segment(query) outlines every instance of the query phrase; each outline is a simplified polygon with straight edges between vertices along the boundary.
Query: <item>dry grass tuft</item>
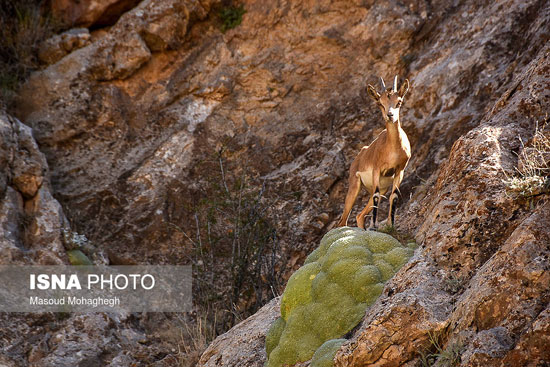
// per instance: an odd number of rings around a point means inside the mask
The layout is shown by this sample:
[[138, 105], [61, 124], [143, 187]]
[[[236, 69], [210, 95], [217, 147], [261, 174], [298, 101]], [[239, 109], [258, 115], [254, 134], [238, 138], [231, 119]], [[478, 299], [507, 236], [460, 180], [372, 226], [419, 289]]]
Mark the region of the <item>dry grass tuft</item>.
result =
[[37, 56], [37, 50], [41, 42], [50, 37], [56, 31], [60, 29], [60, 24], [47, 15], [44, 10], [45, 0], [0, 0], [0, 108], [8, 106], [15, 94], [19, 86], [28, 76], [33, 71], [39, 69], [39, 62]]
[[[205, 312], [201, 315], [197, 315], [196, 321], [192, 322], [180, 320], [182, 327], [180, 330], [180, 341], [177, 354], [178, 366], [183, 367], [191, 367], [197, 364], [202, 354], [210, 343], [216, 338], [217, 334], [215, 328], [217, 317], [217, 311]], [[209, 320], [213, 314], [214, 321]]]
[[507, 188], [508, 193], [515, 197], [529, 198], [550, 192], [550, 129], [548, 126], [546, 119], [542, 127], [537, 126], [533, 137], [525, 146], [522, 141], [522, 148], [519, 154], [519, 159], [517, 171], [517, 177], [507, 178], [504, 182]]
[[400, 231], [395, 227], [390, 225], [391, 224], [384, 223], [386, 224], [381, 224], [378, 229], [379, 232], [385, 233], [390, 235], [398, 240], [402, 245], [407, 246], [410, 244], [412, 246], [416, 246], [416, 242], [414, 238], [414, 237], [407, 233]]
[[420, 363], [422, 367], [430, 367], [434, 366], [443, 367], [454, 367], [460, 365], [462, 353], [464, 349], [464, 345], [460, 340], [448, 343], [444, 349], [441, 338], [444, 336], [429, 332], [429, 338], [430, 344], [429, 351], [421, 352], [420, 355]]

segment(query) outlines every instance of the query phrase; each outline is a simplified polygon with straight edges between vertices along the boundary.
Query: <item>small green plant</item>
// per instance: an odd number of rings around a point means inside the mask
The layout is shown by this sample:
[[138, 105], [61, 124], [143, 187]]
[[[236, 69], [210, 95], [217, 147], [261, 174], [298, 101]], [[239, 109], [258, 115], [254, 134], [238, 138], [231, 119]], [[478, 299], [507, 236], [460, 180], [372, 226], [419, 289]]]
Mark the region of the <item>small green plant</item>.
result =
[[421, 352], [420, 361], [422, 367], [430, 367], [434, 366], [443, 367], [454, 367], [459, 365], [461, 360], [461, 356], [464, 348], [463, 343], [459, 341], [449, 343], [445, 349], [443, 348], [440, 336], [430, 332], [429, 337], [430, 344], [429, 351]]
[[69, 260], [70, 265], [86, 265], [90, 266], [93, 265], [92, 261], [80, 250], [71, 250], [66, 252]]
[[84, 265], [103, 264], [107, 264], [107, 258], [104, 252], [95, 247], [94, 245], [86, 236], [70, 230], [69, 228], [63, 229], [61, 239], [68, 256], [69, 262], [73, 265]]
[[519, 157], [517, 171], [518, 175], [515, 177], [508, 177], [504, 182], [507, 188], [507, 192], [516, 198], [529, 198], [550, 192], [550, 129], [548, 129], [547, 118], [540, 129], [537, 123], [534, 136], [526, 147], [522, 141], [522, 148]]
[[446, 291], [452, 294], [455, 294], [459, 292], [463, 289], [464, 284], [464, 280], [460, 277], [454, 274], [451, 274], [446, 278], [444, 282]]
[[220, 30], [224, 33], [228, 30], [236, 27], [241, 24], [243, 15], [247, 12], [246, 11], [243, 4], [237, 6], [233, 5], [228, 6], [224, 7], [220, 10], [218, 15], [221, 22]]
[[412, 248], [416, 248], [416, 242], [414, 238], [409, 234], [400, 231], [395, 227], [389, 224], [384, 224], [386, 225], [381, 225], [378, 229], [379, 232], [385, 233], [390, 235], [398, 240], [402, 244]]

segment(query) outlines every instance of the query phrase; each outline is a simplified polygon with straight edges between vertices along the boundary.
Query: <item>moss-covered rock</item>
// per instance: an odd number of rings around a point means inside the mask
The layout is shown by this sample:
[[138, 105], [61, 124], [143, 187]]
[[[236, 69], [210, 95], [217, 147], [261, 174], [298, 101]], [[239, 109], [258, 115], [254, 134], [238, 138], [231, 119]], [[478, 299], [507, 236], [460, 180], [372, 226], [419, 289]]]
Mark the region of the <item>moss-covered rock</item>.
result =
[[301, 268], [292, 275], [288, 282], [281, 301], [281, 317], [275, 321], [266, 335], [267, 367], [276, 367], [291, 365], [309, 360], [315, 355], [312, 366], [317, 367], [332, 366], [333, 355], [343, 342], [340, 338], [356, 326], [363, 316], [367, 307], [374, 303], [383, 290], [383, 285], [412, 256], [414, 248], [402, 246], [397, 240], [387, 234], [362, 230], [358, 228], [342, 227], [330, 231], [322, 239], [319, 247], [310, 254]]

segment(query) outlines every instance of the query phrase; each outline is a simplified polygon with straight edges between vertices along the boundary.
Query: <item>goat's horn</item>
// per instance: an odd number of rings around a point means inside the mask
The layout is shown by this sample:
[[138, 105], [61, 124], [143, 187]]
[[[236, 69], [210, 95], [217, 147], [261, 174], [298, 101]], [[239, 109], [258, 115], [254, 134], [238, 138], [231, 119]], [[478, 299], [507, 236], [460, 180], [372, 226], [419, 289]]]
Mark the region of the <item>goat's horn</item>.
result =
[[393, 91], [396, 92], [397, 92], [397, 85], [398, 79], [397, 74], [394, 79], [393, 87]]
[[385, 91], [386, 87], [384, 81], [382, 77], [380, 77], [381, 84], [382, 88], [382, 91]]

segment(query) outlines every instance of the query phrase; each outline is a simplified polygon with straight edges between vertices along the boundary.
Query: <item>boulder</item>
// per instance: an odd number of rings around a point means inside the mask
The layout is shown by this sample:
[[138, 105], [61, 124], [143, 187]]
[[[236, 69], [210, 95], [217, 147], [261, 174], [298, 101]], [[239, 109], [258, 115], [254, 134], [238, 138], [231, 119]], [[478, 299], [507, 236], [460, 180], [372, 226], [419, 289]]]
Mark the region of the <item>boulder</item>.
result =
[[91, 27], [107, 26], [115, 23], [123, 13], [131, 9], [139, 3], [139, 0], [52, 0], [50, 3], [51, 14], [57, 19], [70, 26]]
[[215, 339], [208, 347], [201, 357], [198, 366], [230, 366], [259, 367], [263, 366], [266, 359], [265, 344], [265, 335], [272, 324], [280, 315], [280, 298], [275, 298], [264, 306], [253, 316], [236, 325], [231, 330]]
[[38, 57], [43, 63], [50, 64], [55, 63], [76, 49], [86, 46], [90, 41], [90, 34], [87, 28], [75, 28], [54, 36], [48, 39], [42, 44], [40, 46], [38, 52]]
[[62, 209], [57, 200], [53, 198], [48, 176], [49, 172], [45, 156], [39, 149], [37, 144], [33, 137], [31, 128], [23, 124], [17, 119], [0, 110], [0, 136], [2, 149], [0, 149], [0, 165], [3, 166], [0, 175], [0, 226], [2, 230], [0, 237], [0, 264], [35, 264], [50, 265], [67, 263], [67, 256], [60, 237], [62, 229], [68, 225]]

